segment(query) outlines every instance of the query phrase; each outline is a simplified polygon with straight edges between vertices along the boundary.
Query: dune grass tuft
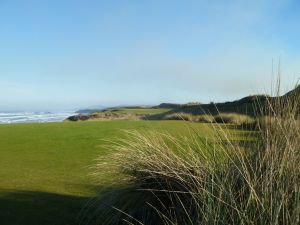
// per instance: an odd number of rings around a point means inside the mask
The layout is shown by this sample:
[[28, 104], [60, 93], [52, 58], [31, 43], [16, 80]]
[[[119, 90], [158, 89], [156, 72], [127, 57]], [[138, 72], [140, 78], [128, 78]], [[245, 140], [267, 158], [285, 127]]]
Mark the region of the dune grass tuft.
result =
[[161, 119], [166, 120], [180, 120], [196, 122], [209, 123], [222, 123], [226, 124], [243, 125], [252, 124], [256, 121], [251, 117], [247, 115], [245, 115], [234, 113], [220, 113], [216, 115], [207, 114], [197, 115], [193, 115], [189, 113], [170, 113], [172, 114], [167, 114]]
[[238, 125], [244, 125], [253, 123], [254, 119], [251, 117], [250, 116], [233, 113], [221, 113], [215, 116], [214, 117], [214, 122], [219, 123], [226, 123]]

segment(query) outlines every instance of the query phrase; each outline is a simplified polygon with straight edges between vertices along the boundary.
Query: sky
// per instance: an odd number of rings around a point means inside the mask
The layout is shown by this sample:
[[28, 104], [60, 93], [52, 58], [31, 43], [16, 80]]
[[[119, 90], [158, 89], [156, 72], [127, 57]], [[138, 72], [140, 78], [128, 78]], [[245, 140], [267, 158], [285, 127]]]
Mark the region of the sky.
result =
[[238, 99], [247, 95], [268, 92], [280, 66], [282, 85], [286, 90], [292, 87], [300, 77], [300, 1], [284, 0], [153, 0], [97, 0], [0, 0], [0, 111], [17, 110], [70, 110], [92, 106], [135, 105], [139, 104], [152, 105], [167, 102], [181, 103], [188, 102], [218, 102]]

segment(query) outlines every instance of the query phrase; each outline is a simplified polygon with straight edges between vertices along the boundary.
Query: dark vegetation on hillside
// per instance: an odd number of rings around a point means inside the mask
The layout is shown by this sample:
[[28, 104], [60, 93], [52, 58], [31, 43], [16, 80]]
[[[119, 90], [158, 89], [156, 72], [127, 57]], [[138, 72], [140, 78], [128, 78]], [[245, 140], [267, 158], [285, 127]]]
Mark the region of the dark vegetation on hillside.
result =
[[193, 103], [195, 102], [191, 102], [191, 103], [182, 104], [168, 103], [161, 103], [161, 104], [157, 106], [153, 106], [152, 108], [158, 108], [173, 109], [173, 110], [178, 109], [182, 107], [191, 106], [189, 107], [199, 106], [202, 104], [198, 102]]
[[258, 95], [248, 96], [236, 101], [221, 103], [216, 103], [196, 105], [182, 105], [173, 108], [172, 112], [181, 113], [189, 113], [194, 115], [209, 114], [215, 115], [222, 113], [235, 113], [253, 116], [257, 115], [257, 104], [261, 107], [260, 111], [265, 112], [269, 111], [268, 108], [275, 104], [276, 100], [281, 99], [282, 101], [287, 100], [292, 97], [300, 93], [300, 86], [297, 86], [296, 88], [288, 92], [284, 95], [279, 97], [273, 97], [266, 95]]

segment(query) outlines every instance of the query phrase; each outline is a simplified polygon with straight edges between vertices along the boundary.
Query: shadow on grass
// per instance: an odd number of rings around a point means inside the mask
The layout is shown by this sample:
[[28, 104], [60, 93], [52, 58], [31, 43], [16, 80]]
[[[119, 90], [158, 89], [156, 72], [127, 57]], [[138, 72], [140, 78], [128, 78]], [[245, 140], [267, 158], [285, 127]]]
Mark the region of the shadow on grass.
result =
[[79, 217], [82, 209], [88, 202], [91, 198], [50, 193], [27, 191], [1, 191], [0, 196], [0, 224], [11, 225], [72, 225], [79, 224]]
[[[142, 186], [124, 186], [103, 188], [99, 196], [91, 199], [85, 207], [81, 210], [80, 221], [80, 225], [117, 225], [136, 224], [159, 225], [163, 224], [161, 218], [156, 210], [162, 211], [163, 207], [162, 202], [165, 206], [170, 204], [169, 200], [163, 192], [155, 194], [149, 191], [145, 191], [141, 190]], [[154, 205], [156, 209], [153, 208]]]

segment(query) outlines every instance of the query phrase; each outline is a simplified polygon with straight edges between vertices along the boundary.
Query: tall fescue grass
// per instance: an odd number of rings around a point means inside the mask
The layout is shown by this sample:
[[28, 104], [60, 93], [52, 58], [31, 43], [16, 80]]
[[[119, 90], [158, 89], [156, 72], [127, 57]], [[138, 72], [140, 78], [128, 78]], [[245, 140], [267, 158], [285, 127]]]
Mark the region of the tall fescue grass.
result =
[[[255, 139], [253, 143], [241, 144], [222, 126], [214, 123], [211, 138], [204, 138], [198, 135], [197, 131], [191, 132], [190, 136], [177, 138], [168, 134], [156, 132], [131, 132], [127, 138], [110, 145], [116, 152], [109, 161], [114, 163], [116, 167], [120, 169], [124, 177], [122, 181], [123, 186], [106, 192], [97, 204], [98, 208], [94, 213], [95, 219], [89, 224], [129, 224], [162, 225], [235, 224], [300, 224], [300, 131], [297, 119], [300, 98], [298, 94], [288, 98], [277, 98], [268, 101], [268, 107], [257, 104], [258, 112], [268, 113], [263, 123], [258, 122], [258, 131], [254, 132], [251, 140]], [[100, 173], [103, 168], [103, 158], [100, 158], [95, 174]]]
[[247, 115], [245, 115], [234, 113], [221, 113], [219, 114], [214, 116], [214, 120], [213, 121], [217, 123], [226, 123], [238, 125], [243, 125], [252, 124], [254, 121], [255, 120], [251, 117]]
[[239, 125], [243, 125], [252, 124], [256, 121], [251, 117], [247, 115], [245, 115], [234, 113], [220, 113], [215, 115], [209, 114], [195, 115], [188, 113], [170, 113], [172, 114], [167, 114], [161, 119], [166, 120], [179, 120], [195, 122], [208, 123], [221, 123]]

